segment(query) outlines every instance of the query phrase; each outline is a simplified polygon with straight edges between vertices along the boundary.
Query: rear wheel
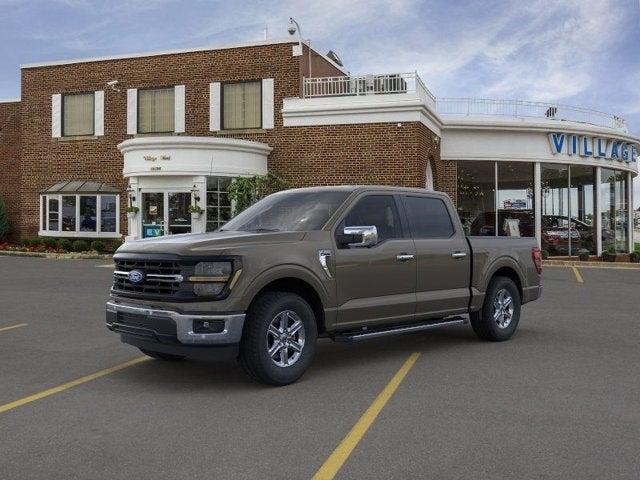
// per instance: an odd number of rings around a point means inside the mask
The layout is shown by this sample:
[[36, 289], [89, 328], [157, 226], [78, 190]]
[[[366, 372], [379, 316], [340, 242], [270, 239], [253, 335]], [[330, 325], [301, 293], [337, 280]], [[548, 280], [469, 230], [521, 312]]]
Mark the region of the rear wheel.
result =
[[519, 292], [515, 284], [510, 278], [504, 277], [494, 277], [491, 281], [486, 293], [483, 306], [481, 311], [471, 314], [471, 324], [474, 331], [480, 338], [492, 341], [504, 341], [509, 339], [515, 332], [519, 322], [521, 306], [521, 300]]
[[259, 297], [249, 309], [240, 346], [240, 362], [245, 371], [253, 378], [263, 383], [279, 386], [286, 385], [294, 382], [302, 376], [311, 363], [315, 354], [317, 331], [314, 313], [308, 303], [300, 296], [286, 292], [267, 292]]
[[185, 358], [182, 356], [169, 354], [140, 348], [139, 350], [146, 355], [153, 358], [168, 361], [177, 361], [182, 360]]

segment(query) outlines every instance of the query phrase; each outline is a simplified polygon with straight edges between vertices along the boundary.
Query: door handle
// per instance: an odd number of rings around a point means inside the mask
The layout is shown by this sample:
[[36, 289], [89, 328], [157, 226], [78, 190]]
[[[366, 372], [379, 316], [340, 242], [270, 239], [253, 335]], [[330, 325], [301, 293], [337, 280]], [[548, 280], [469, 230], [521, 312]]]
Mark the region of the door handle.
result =
[[412, 254], [407, 254], [403, 253], [396, 256], [397, 261], [409, 261], [414, 259], [416, 257]]
[[463, 258], [467, 256], [467, 253], [465, 252], [453, 252], [452, 254], [451, 252], [451, 257], [455, 259]]

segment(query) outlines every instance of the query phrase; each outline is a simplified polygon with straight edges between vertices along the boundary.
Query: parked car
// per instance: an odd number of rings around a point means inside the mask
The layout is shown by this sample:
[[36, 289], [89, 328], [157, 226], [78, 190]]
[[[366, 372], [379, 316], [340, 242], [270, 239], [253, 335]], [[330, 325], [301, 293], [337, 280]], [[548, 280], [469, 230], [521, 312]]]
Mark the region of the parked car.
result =
[[418, 189], [349, 186], [299, 189], [272, 194], [243, 212], [214, 233], [169, 236], [126, 243], [116, 251], [114, 281], [106, 311], [107, 327], [151, 357], [167, 360], [217, 357], [223, 353], [238, 359], [248, 374], [263, 383], [284, 385], [298, 380], [312, 362], [319, 336], [346, 343], [469, 322], [479, 338], [495, 341], [507, 340], [514, 334], [520, 319], [520, 306], [541, 296], [541, 255], [534, 238], [467, 238], [450, 199], [446, 195]]

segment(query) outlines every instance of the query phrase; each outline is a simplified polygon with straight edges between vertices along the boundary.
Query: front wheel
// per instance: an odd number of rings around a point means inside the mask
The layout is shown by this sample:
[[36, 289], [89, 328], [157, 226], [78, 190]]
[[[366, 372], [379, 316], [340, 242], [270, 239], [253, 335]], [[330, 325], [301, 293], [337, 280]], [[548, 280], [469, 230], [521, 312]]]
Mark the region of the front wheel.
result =
[[482, 310], [471, 314], [470, 319], [473, 330], [482, 339], [493, 341], [504, 341], [509, 339], [515, 332], [519, 321], [521, 308], [521, 300], [519, 292], [515, 284], [509, 277], [496, 277], [491, 280], [486, 293]]
[[267, 292], [259, 297], [248, 311], [241, 342], [239, 360], [244, 370], [255, 380], [271, 385], [282, 386], [295, 382], [302, 376], [311, 363], [315, 354], [317, 335], [317, 328], [314, 314], [308, 303], [301, 297], [295, 294], [286, 292]]

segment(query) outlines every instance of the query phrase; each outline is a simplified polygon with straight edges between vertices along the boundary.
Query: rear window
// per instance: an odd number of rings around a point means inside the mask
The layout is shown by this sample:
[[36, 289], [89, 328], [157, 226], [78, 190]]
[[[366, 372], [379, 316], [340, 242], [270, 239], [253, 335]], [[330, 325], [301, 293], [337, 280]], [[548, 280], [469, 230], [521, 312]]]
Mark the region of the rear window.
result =
[[414, 238], [447, 238], [453, 235], [454, 231], [449, 212], [443, 200], [437, 198], [406, 196], [405, 203], [410, 227]]

